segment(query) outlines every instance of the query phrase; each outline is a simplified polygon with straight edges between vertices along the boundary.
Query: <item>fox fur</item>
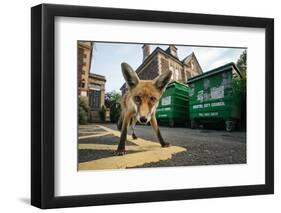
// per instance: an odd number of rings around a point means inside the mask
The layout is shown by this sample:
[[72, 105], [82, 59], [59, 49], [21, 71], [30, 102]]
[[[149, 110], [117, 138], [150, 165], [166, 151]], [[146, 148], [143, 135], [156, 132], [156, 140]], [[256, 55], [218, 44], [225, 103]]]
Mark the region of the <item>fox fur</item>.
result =
[[125, 154], [125, 144], [127, 137], [127, 130], [128, 126], [131, 126], [133, 132], [132, 136], [134, 140], [137, 138], [134, 131], [134, 127], [137, 121], [140, 123], [145, 124], [150, 123], [155, 132], [157, 136], [158, 140], [162, 147], [166, 147], [170, 145], [164, 141], [161, 135], [157, 122], [155, 115], [156, 110], [159, 101], [167, 85], [170, 81], [172, 74], [171, 70], [163, 73], [153, 80], [140, 80], [136, 72], [126, 63], [121, 63], [122, 73], [128, 87], [128, 91], [123, 95], [121, 103], [121, 107], [122, 109], [120, 117], [117, 124], [117, 128], [121, 131], [120, 141], [117, 150], [117, 154], [121, 155]]

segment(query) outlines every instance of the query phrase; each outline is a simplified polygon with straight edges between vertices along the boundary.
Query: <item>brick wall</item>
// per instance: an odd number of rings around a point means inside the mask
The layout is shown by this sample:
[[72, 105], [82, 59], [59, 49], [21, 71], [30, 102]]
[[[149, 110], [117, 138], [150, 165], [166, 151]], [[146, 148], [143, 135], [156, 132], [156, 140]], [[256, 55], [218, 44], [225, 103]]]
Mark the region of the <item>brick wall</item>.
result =
[[158, 76], [158, 61], [156, 56], [148, 65], [144, 67], [144, 68], [141, 72], [140, 71], [138, 75], [141, 80], [151, 80]]
[[[138, 75], [141, 80], [151, 80], [157, 77], [158, 75], [158, 69], [159, 71], [158, 62], [158, 57], [154, 57], [151, 62], [142, 69], [143, 70], [138, 71]], [[124, 87], [122, 87], [121, 90], [122, 95], [124, 95], [127, 90], [126, 86]]]
[[161, 62], [161, 71], [164, 72], [169, 71], [169, 63], [167, 59], [161, 57], [160, 64]]

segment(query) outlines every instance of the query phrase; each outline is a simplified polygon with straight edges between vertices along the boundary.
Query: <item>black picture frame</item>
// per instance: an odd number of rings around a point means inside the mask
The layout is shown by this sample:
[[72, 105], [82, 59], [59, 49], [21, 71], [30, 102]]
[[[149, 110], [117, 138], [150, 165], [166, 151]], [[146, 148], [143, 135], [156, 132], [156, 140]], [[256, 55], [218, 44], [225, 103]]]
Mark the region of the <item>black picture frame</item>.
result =
[[[31, 124], [31, 204], [43, 209], [50, 208], [69, 207], [114, 204], [147, 202], [207, 198], [269, 194], [274, 193], [274, 79], [274, 20], [269, 18], [264, 18], [233, 16], [216, 15], [170, 12], [107, 8], [97, 7], [42, 4], [31, 8]], [[54, 61], [55, 57], [54, 50], [54, 29], [55, 17], [59, 16], [68, 17], [92, 18], [154, 22], [158, 22], [190, 24], [245, 27], [265, 29], [266, 38], [265, 57], [265, 95], [265, 122], [265, 184], [258, 185], [232, 186], [192, 189], [185, 189], [121, 193], [65, 196], [56, 197], [54, 194], [55, 184], [54, 158], [55, 128], [55, 108]]]

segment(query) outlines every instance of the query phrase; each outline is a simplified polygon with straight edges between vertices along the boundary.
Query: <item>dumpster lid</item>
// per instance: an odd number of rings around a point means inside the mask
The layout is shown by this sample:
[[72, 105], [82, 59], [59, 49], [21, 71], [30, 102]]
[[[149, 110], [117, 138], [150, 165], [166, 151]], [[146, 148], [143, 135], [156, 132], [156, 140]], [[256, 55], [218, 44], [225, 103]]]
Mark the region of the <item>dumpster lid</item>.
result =
[[173, 86], [179, 85], [184, 87], [188, 87], [188, 85], [182, 83], [174, 80], [175, 81], [170, 82], [167, 86], [167, 88]]
[[239, 75], [241, 79], [242, 77], [242, 76], [239, 70], [233, 62], [229, 63], [228, 63], [224, 65], [211, 70], [204, 73], [200, 75], [198, 75], [189, 79], [187, 82], [187, 83], [191, 83], [204, 78], [217, 74], [223, 72], [232, 68], [234, 68], [234, 69]]

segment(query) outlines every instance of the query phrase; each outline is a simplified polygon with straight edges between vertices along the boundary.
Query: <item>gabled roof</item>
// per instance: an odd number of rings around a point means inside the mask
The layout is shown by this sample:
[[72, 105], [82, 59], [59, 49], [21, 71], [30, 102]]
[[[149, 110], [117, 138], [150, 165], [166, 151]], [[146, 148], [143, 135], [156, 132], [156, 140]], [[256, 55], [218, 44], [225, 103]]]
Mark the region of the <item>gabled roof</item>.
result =
[[[178, 58], [170, 54], [161, 48], [160, 47], [156, 47], [154, 50], [143, 62], [136, 70], [136, 73], [139, 74], [142, 69], [149, 61], [153, 59], [156, 54], [157, 56], [157, 53], [161, 53], [167, 56], [172, 57], [172, 58], [180, 63], [182, 63]], [[126, 83], [122, 85], [120, 89], [121, 91], [126, 85]]]
[[193, 56], [195, 56], [193, 51], [192, 53], [185, 57], [182, 61], [182, 63], [186, 63], [186, 64], [190, 61]]
[[[166, 52], [170, 55], [175, 57], [178, 58], [177, 51], [177, 47], [174, 45], [169, 45], [169, 47], [164, 51]], [[176, 53], [176, 55], [173, 55], [171, 52], [172, 49], [174, 49]]]
[[202, 74], [203, 72], [203, 71], [200, 64], [197, 59], [197, 58], [194, 53], [193, 51], [191, 54], [190, 54], [182, 60], [182, 63], [187, 64], [192, 60], [190, 59], [194, 59], [198, 66]]
[[171, 57], [175, 60], [181, 63], [182, 63], [178, 58], [170, 54], [168, 54], [170, 53], [166, 51], [159, 47], [156, 47], [154, 50], [143, 62], [136, 70], [137, 73], [139, 73], [143, 66], [145, 66], [157, 53], [161, 53], [167, 56]]
[[[159, 47], [156, 47], [152, 53], [147, 57], [146, 58], [140, 66], [136, 69], [136, 73], [139, 74], [142, 69], [149, 61], [153, 59], [156, 54], [157, 56], [157, 53], [161, 53], [165, 55], [166, 56], [170, 57], [178, 62], [182, 64], [182, 63], [186, 64], [185, 61], [190, 60], [193, 58], [197, 64], [202, 74], [202, 72], [203, 72], [201, 67], [194, 53], [195, 52], [193, 52], [182, 60], [183, 61], [179, 60], [176, 56], [174, 56], [167, 51], [169, 48], [169, 47], [165, 50]], [[125, 83], [121, 86], [120, 90], [122, 90], [126, 85], [126, 83]]]

